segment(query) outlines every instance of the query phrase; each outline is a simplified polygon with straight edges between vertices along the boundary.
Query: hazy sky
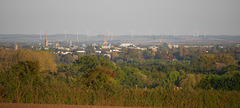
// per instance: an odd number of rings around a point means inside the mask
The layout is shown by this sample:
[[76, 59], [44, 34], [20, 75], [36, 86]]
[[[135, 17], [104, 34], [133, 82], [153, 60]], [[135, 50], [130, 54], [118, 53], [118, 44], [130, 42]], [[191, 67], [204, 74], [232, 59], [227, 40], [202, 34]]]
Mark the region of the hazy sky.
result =
[[74, 33], [78, 32], [81, 34], [85, 34], [88, 29], [91, 35], [102, 34], [108, 30], [113, 31], [115, 35], [131, 34], [129, 33], [134, 30], [136, 34], [148, 34], [151, 30], [153, 35], [166, 34], [173, 34], [174, 28], [177, 34], [193, 34], [193, 31], [199, 31], [199, 34], [203, 34], [206, 29], [207, 34], [223, 34], [240, 35], [240, 0], [0, 0], [0, 33], [32, 33], [47, 32], [52, 34], [59, 33], [64, 33], [64, 30], [67, 30], [67, 33]]

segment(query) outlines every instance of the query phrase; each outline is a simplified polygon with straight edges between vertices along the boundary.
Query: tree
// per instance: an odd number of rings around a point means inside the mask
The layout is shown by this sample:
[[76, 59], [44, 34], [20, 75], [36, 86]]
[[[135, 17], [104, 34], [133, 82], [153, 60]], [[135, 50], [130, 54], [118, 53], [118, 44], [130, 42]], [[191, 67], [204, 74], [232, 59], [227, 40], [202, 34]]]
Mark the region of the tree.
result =
[[240, 73], [235, 74], [232, 78], [231, 76], [231, 81], [232, 87], [233, 89], [238, 90], [240, 91]]
[[40, 66], [40, 71], [43, 71], [48, 70], [54, 72], [58, 71], [57, 70], [56, 63], [53, 56], [48, 52], [42, 51], [31, 51], [22, 49], [18, 50], [17, 51], [13, 50], [0, 49], [0, 61], [4, 70], [9, 70], [13, 64], [15, 64], [21, 61], [38, 61]]
[[39, 81], [34, 79], [39, 79], [40, 73], [40, 66], [38, 61], [21, 61], [23, 62], [18, 62], [18, 64], [12, 67], [11, 71], [19, 77], [19, 79], [23, 84], [28, 85], [33, 85], [38, 83], [34, 81]]
[[114, 62], [110, 61], [110, 59], [106, 57], [100, 57], [98, 58], [99, 62], [99, 65], [100, 63], [101, 67], [105, 67], [109, 69], [115, 70], [116, 68], [116, 64]]
[[202, 78], [200, 81], [199, 85], [198, 86], [204, 89], [208, 89], [207, 90], [212, 88], [211, 79], [211, 77], [205, 77], [207, 78]]
[[143, 50], [145, 51], [142, 51], [142, 54], [145, 59], [149, 59], [152, 58], [151, 51], [147, 50]]
[[197, 83], [196, 78], [193, 74], [188, 74], [179, 78], [180, 80], [179, 79], [180, 82], [179, 83], [180, 87], [183, 87], [183, 89], [192, 91], [195, 86], [196, 88]]
[[141, 82], [144, 86], [148, 86], [151, 85], [151, 82], [147, 76], [139, 72], [135, 73], [132, 75], [139, 80], [140, 82], [141, 80]]
[[218, 61], [217, 62], [223, 63], [227, 66], [231, 65], [235, 65], [236, 64], [236, 60], [230, 55], [229, 54], [225, 54], [223, 55], [218, 55], [217, 58]]
[[86, 49], [86, 54], [90, 55], [91, 54], [95, 52], [94, 49], [94, 47], [92, 45], [88, 45]]
[[117, 52], [113, 52], [112, 54], [112, 58], [113, 60], [117, 58], [118, 57], [118, 53]]
[[72, 63], [74, 59], [73, 56], [72, 56], [69, 54], [65, 55], [64, 55], [61, 60], [63, 63], [70, 64]]
[[215, 46], [211, 48], [211, 53], [213, 54], [217, 54], [218, 52]]
[[99, 66], [99, 62], [97, 57], [93, 55], [83, 55], [80, 59], [75, 61], [74, 64], [74, 66], [77, 66], [80, 72], [84, 72], [89, 69], [95, 68], [95, 67]]
[[166, 52], [167, 49], [164, 50], [160, 52], [160, 51], [157, 52], [154, 58], [157, 59], [169, 59], [167, 51]]
[[12, 67], [4, 76], [1, 76], [1, 85], [3, 85], [5, 89], [3, 91], [6, 95], [7, 93], [6, 97], [11, 100], [18, 102], [29, 102], [29, 103], [33, 102], [35, 95], [33, 92], [34, 91], [39, 87], [43, 85], [43, 79], [41, 76], [40, 69], [40, 65], [38, 61], [23, 61], [19, 62], [13, 66]]
[[170, 79], [168, 80], [175, 81], [177, 80], [179, 76], [179, 72], [175, 71], [176, 72], [170, 72], [168, 78]]
[[179, 45], [179, 57], [183, 57], [184, 55], [184, 46], [183, 45]]
[[193, 62], [194, 67], [197, 68], [197, 71], [204, 72], [209, 72], [214, 69], [215, 69], [215, 65], [216, 61], [215, 55], [211, 54], [205, 54], [207, 55], [203, 55], [198, 58], [198, 59]]
[[116, 75], [116, 73], [114, 73], [108, 69], [104, 67], [98, 67], [88, 70], [87, 71], [83, 76], [84, 80], [84, 82], [85, 86], [91, 89], [96, 91], [99, 90], [105, 90], [110, 91], [115, 89], [116, 85], [113, 83], [116, 83], [114, 79], [113, 79]]

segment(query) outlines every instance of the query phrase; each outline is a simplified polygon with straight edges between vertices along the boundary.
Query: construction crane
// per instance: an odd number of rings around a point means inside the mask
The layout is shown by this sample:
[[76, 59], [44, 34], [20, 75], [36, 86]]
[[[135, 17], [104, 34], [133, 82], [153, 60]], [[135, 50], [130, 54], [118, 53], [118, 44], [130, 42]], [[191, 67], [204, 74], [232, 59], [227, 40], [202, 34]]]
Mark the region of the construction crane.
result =
[[110, 32], [108, 32], [108, 35], [106, 40], [105, 37], [105, 33], [104, 36], [104, 46], [107, 46], [107, 42], [109, 38], [110, 34]]

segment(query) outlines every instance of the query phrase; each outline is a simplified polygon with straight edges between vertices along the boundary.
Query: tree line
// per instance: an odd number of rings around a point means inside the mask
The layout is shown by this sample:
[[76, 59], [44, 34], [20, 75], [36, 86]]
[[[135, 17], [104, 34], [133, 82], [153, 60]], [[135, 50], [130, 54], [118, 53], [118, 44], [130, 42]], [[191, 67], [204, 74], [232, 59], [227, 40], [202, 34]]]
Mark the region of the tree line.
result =
[[[167, 59], [142, 59], [135, 61], [127, 58], [122, 61], [125, 63], [120, 63], [113, 59], [111, 60], [103, 56], [97, 55], [79, 55], [79, 58], [69, 63], [65, 63], [57, 60], [60, 56], [46, 51], [12, 50], [0, 49], [1, 54], [0, 59], [1, 63], [0, 78], [0, 102], [7, 102], [30, 103], [74, 104], [81, 105], [108, 105], [129, 106], [174, 107], [178, 106], [185, 107], [193, 106], [198, 107], [239, 107], [239, 92], [240, 82], [239, 66], [236, 59], [229, 54], [204, 54], [193, 60], [180, 60], [174, 61]], [[129, 52], [131, 58], [134, 57], [138, 58], [138, 56], [131, 52]]]

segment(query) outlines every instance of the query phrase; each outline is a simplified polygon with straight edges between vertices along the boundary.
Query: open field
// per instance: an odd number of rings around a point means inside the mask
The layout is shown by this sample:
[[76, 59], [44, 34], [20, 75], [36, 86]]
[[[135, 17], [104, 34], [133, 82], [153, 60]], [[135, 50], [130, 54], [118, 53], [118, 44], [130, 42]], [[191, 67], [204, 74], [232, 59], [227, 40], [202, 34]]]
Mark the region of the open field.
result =
[[34, 104], [18, 103], [0, 103], [0, 108], [152, 108], [150, 107], [130, 107], [114, 106], [102, 106], [86, 105], [72, 105], [56, 104]]

